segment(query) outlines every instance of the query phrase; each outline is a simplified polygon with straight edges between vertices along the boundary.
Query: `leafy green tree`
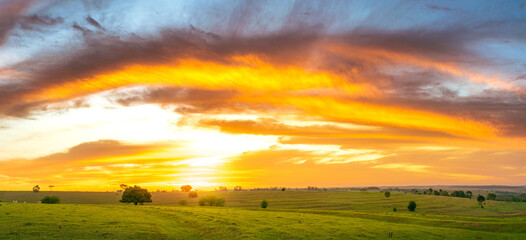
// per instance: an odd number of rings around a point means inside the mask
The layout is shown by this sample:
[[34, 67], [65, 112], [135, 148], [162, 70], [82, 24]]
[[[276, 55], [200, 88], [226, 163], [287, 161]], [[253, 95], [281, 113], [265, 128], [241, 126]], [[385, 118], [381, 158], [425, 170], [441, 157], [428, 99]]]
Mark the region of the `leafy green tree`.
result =
[[440, 192], [435, 190], [434, 192], [433, 190], [433, 195], [437, 195], [436, 196], [440, 195]]
[[45, 196], [45, 197], [41, 199], [41, 203], [52, 204], [56, 204], [60, 203], [60, 198], [57, 196]]
[[448, 192], [444, 190], [445, 191], [441, 191], [440, 194], [442, 196], [449, 196], [449, 193]]
[[285, 191], [286, 189], [284, 186], [281, 190], [281, 191]]
[[466, 198], [466, 193], [463, 192], [465, 191], [455, 191], [449, 196], [457, 197]]
[[261, 205], [261, 208], [265, 208], [264, 209], [268, 207], [268, 202], [265, 200], [263, 200], [260, 205]]
[[192, 188], [192, 186], [190, 185], [185, 185], [181, 186], [181, 191], [184, 192], [190, 192]]
[[494, 193], [488, 193], [487, 196], [487, 200], [496, 200], [496, 194]]
[[472, 199], [472, 197], [473, 193], [471, 191], [467, 191], [466, 193], [466, 197]]
[[33, 188], [33, 192], [39, 192], [40, 190], [40, 189], [39, 185], [35, 185]]
[[480, 204], [481, 208], [485, 208], [483, 206], [483, 204], [485, 201], [486, 200], [485, 197], [479, 194], [477, 198], [478, 203]]
[[389, 198], [391, 194], [389, 191], [385, 191], [387, 192], [384, 192], [384, 196], [387, 198]]
[[136, 185], [134, 187], [130, 187], [126, 188], [124, 192], [123, 191], [122, 199], [119, 201], [123, 203], [128, 203], [133, 202], [136, 206], [139, 202], [141, 205], [145, 202], [152, 202], [151, 198], [151, 194], [149, 193], [147, 189], [144, 189]]
[[191, 198], [197, 198], [198, 196], [197, 192], [195, 191], [191, 191], [188, 193], [188, 197]]
[[408, 208], [409, 211], [415, 211], [417, 205], [416, 204], [414, 201], [410, 201], [407, 208]]

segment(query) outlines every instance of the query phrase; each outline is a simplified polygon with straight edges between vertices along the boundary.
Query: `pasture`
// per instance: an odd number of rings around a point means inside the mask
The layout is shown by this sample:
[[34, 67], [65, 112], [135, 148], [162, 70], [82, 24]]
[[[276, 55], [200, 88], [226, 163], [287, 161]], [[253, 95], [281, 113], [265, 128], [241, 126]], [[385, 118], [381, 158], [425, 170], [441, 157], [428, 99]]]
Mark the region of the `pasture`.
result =
[[[214, 195], [227, 199], [225, 207], [202, 207], [197, 204], [198, 198], [188, 198], [185, 192], [152, 193], [152, 203], [137, 206], [119, 203], [120, 194], [100, 192], [0, 192], [2, 203], [0, 207], [0, 239], [391, 239], [526, 239], [526, 203], [488, 201], [483, 210], [474, 199], [394, 193], [387, 199], [379, 192], [286, 191], [243, 191], [239, 192], [199, 192], [199, 197]], [[61, 204], [34, 204], [45, 195], [55, 195], [61, 198]], [[411, 199], [417, 203], [416, 212], [409, 212], [406, 205]], [[264, 198], [269, 204], [267, 209], [260, 208], [260, 203]], [[188, 206], [180, 206], [176, 203], [183, 198], [188, 201]]]

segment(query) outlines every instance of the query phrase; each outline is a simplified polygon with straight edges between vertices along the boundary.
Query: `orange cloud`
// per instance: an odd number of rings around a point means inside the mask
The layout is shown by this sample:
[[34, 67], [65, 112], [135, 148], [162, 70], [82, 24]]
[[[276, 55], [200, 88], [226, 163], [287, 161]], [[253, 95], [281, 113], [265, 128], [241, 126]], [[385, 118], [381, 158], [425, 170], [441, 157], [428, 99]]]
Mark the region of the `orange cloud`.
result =
[[69, 82], [54, 88], [44, 89], [40, 92], [25, 97], [29, 100], [41, 99], [50, 100], [66, 99], [134, 84], [146, 85], [180, 86], [216, 90], [237, 90], [255, 95], [262, 94], [271, 94], [277, 92], [287, 92], [316, 89], [331, 89], [337, 92], [341, 91], [352, 96], [368, 96], [378, 94], [377, 90], [373, 87], [365, 84], [359, 85], [351, 84], [336, 75], [322, 72], [312, 72], [296, 67], [283, 67], [279, 68], [263, 62], [257, 58], [252, 56], [234, 57], [232, 65], [222, 64], [191, 59], [180, 60], [177, 64], [171, 65], [147, 66], [135, 65], [114, 73], [99, 75], [93, 78], [81, 79]]
[[247, 99], [247, 101], [252, 101], [269, 102], [278, 106], [284, 106], [288, 105], [296, 107], [303, 110], [309, 115], [320, 116], [328, 120], [341, 122], [345, 122], [369, 125], [391, 126], [443, 132], [457, 136], [461, 136], [485, 139], [494, 139], [499, 131], [488, 123], [483, 123], [466, 119], [459, 119], [452, 117], [429, 112], [393, 107], [389, 107], [352, 101], [339, 100], [327, 97], [295, 97], [283, 96], [278, 98], [255, 98]]
[[[168, 147], [173, 148], [178, 146], [171, 143], [139, 144], [127, 144], [113, 140], [102, 140], [94, 142], [86, 142], [70, 148], [67, 152], [54, 154], [34, 159], [14, 159], [0, 162], [0, 176], [6, 177], [6, 182], [13, 182], [9, 186], [16, 186], [18, 190], [22, 188], [30, 189], [31, 184], [54, 184], [62, 190], [80, 190], [85, 188], [92, 189], [113, 189], [121, 183], [128, 183], [150, 185], [165, 185], [171, 183], [178, 178], [173, 174], [196, 170], [183, 161], [191, 157], [182, 155], [166, 158], [156, 158], [154, 153], [163, 151]], [[201, 172], [202, 176], [207, 174]]]

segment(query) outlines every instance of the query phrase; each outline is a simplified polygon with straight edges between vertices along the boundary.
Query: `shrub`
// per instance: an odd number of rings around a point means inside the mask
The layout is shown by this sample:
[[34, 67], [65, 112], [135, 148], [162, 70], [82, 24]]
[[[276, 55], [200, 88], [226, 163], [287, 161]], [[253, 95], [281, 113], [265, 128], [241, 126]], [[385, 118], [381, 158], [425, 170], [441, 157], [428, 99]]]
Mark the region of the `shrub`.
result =
[[384, 194], [385, 197], [388, 198], [389, 198], [391, 194], [390, 193], [389, 191], [386, 191]]
[[393, 212], [396, 212], [397, 210], [397, 208], [395, 206], [393, 209]]
[[188, 202], [185, 200], [183, 199], [179, 201], [178, 204], [182, 206], [186, 206]]
[[198, 196], [197, 192], [193, 191], [191, 191], [188, 193], [188, 197], [191, 198], [197, 198]]
[[409, 211], [415, 211], [416, 207], [416, 203], [414, 201], [410, 201], [407, 208], [408, 208]]
[[488, 193], [487, 196], [487, 200], [496, 200], [496, 194], [494, 193]]
[[219, 198], [215, 196], [211, 195], [204, 197], [199, 199], [199, 205], [202, 206], [224, 206], [225, 204], [225, 199], [223, 198]]
[[41, 199], [41, 203], [52, 204], [56, 204], [60, 203], [60, 198], [57, 196], [45, 196], [45, 197]]
[[261, 208], [265, 208], [264, 209], [268, 207], [268, 202], [265, 200], [263, 200], [260, 205], [261, 205]]

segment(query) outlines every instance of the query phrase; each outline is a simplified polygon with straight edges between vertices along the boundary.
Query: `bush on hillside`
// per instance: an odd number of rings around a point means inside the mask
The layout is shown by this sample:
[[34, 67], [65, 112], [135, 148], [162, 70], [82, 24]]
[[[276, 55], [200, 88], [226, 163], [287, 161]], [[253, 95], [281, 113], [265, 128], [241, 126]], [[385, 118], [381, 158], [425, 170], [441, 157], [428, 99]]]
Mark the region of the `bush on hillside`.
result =
[[188, 197], [191, 198], [197, 198], [198, 196], [197, 192], [195, 191], [191, 191], [188, 193]]
[[199, 199], [199, 205], [202, 206], [224, 206], [225, 204], [225, 199], [223, 198], [219, 198], [215, 196], [211, 195], [204, 197]]
[[410, 201], [407, 208], [408, 208], [409, 211], [415, 211], [416, 207], [416, 203], [414, 201]]
[[45, 197], [41, 199], [41, 203], [50, 204], [56, 204], [60, 203], [60, 198], [57, 196], [45, 196]]
[[261, 205], [261, 208], [265, 208], [264, 209], [268, 207], [268, 202], [265, 200], [263, 200], [260, 205]]
[[487, 200], [496, 200], [496, 194], [494, 193], [488, 193], [487, 196]]
[[387, 190], [384, 194], [385, 197], [388, 198], [390, 197], [391, 193], [388, 191]]
[[188, 202], [185, 200], [183, 199], [179, 201], [178, 204], [182, 206], [186, 206]]

